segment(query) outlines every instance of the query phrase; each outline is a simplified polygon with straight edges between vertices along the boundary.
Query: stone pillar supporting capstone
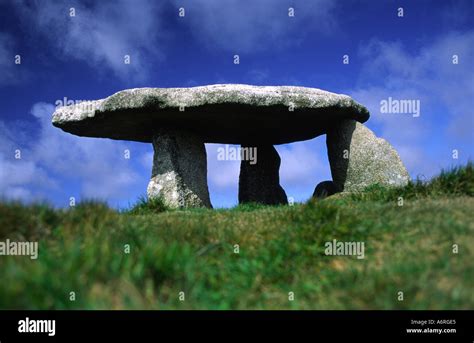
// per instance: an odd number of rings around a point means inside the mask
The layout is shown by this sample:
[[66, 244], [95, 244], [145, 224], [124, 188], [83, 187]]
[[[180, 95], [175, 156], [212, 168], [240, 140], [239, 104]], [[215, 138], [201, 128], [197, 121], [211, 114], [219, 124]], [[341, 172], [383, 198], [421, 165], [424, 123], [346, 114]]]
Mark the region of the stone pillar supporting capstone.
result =
[[207, 160], [204, 142], [200, 137], [189, 132], [177, 130], [161, 130], [153, 136], [154, 157], [153, 162], [152, 176], [147, 189], [148, 198], [161, 198], [164, 204], [172, 208], [205, 207], [212, 208], [210, 200], [207, 182]]
[[333, 181], [337, 191], [351, 192], [364, 190], [367, 186], [378, 184], [387, 187], [403, 186], [407, 184], [410, 178], [408, 173], [397, 152], [386, 140], [376, 137], [374, 133], [362, 124], [353, 120], [343, 120], [328, 131], [326, 140], [328, 152], [328, 157]]
[[246, 160], [242, 159], [239, 180], [239, 192], [238, 196], [240, 204], [253, 202], [258, 203], [271, 205], [282, 204], [288, 204], [287, 197], [285, 192], [279, 183], [279, 171], [281, 160], [275, 148], [269, 144], [261, 144], [253, 146], [244, 145], [242, 148], [256, 148], [255, 160]]

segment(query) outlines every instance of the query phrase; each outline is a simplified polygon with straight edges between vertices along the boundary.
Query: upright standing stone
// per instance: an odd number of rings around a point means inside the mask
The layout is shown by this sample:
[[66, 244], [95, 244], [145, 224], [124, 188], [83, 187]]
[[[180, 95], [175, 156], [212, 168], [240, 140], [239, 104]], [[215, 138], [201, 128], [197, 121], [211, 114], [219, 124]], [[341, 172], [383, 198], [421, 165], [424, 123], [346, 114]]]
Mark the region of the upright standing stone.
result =
[[381, 138], [377, 138], [373, 132], [363, 125], [353, 120], [344, 120], [332, 127], [327, 134], [327, 146], [331, 172], [335, 186], [340, 191], [361, 191], [366, 187], [375, 184], [379, 184], [385, 186], [402, 186], [407, 184], [409, 180], [409, 175], [397, 152], [388, 142]]
[[270, 205], [283, 204], [287, 204], [287, 197], [285, 192], [279, 183], [279, 171], [281, 160], [276, 150], [273, 145], [263, 144], [255, 146], [241, 146], [244, 148], [256, 148], [257, 155], [256, 163], [252, 164], [254, 161], [242, 160], [239, 179], [239, 203], [247, 203], [252, 202]]
[[191, 207], [212, 207], [210, 200], [207, 183], [207, 161], [204, 143], [201, 138], [188, 132], [172, 130], [162, 130], [153, 137], [154, 156], [152, 173], [152, 177], [147, 189], [148, 198], [161, 198], [167, 206], [172, 208]]

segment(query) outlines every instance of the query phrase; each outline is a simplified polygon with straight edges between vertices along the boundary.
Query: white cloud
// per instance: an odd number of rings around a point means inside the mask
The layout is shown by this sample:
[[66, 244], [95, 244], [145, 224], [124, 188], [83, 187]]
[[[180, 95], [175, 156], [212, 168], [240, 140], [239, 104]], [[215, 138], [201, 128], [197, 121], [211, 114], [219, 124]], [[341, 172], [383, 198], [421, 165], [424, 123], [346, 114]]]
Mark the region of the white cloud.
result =
[[[472, 127], [472, 110], [474, 94], [474, 85], [472, 73], [472, 60], [474, 60], [474, 31], [463, 33], [450, 33], [423, 47], [416, 53], [411, 53], [399, 43], [385, 42], [374, 40], [363, 49], [361, 54], [367, 61], [361, 73], [363, 83], [367, 83], [367, 78], [380, 81], [371, 83], [372, 88], [369, 92], [383, 92], [398, 98], [416, 96], [421, 99], [425, 109], [422, 115], [429, 116], [438, 105], [444, 105], [449, 110], [444, 114], [450, 117], [449, 131], [457, 136], [469, 134], [468, 129]], [[459, 55], [459, 64], [452, 64], [453, 55]], [[366, 86], [356, 92], [361, 93], [368, 90]], [[377, 107], [375, 113], [379, 112]]]
[[[182, 20], [189, 24], [191, 30], [205, 45], [222, 48], [234, 52], [254, 52], [271, 47], [276, 48], [289, 45], [296, 44], [302, 39], [304, 34], [314, 31], [327, 33], [336, 26], [331, 12], [336, 1], [324, 0], [296, 0], [289, 2], [285, 0], [267, 0], [251, 1], [229, 0], [206, 0], [202, 1], [191, 0], [183, 2], [183, 6], [186, 10], [186, 17]], [[295, 9], [295, 17], [289, 17], [287, 11], [291, 7]], [[303, 26], [305, 28], [304, 32], [300, 31]]]
[[[240, 161], [218, 160], [217, 155], [217, 148], [225, 146], [222, 144], [206, 144], [207, 161], [208, 169], [208, 183], [213, 190], [220, 191], [235, 191], [238, 187], [238, 182], [240, 170]], [[229, 145], [233, 147], [240, 147], [237, 145]]]
[[[50, 189], [56, 189], [58, 186], [56, 182], [47, 175], [45, 171], [34, 162], [30, 161], [16, 160], [9, 158], [7, 152], [0, 152], [0, 195], [11, 199], [36, 200], [41, 199], [40, 192], [46, 192]], [[9, 155], [10, 157], [14, 156], [14, 151], [12, 150]]]
[[[300, 44], [306, 36], [314, 33], [333, 34], [336, 27], [333, 12], [335, 1], [329, 0], [296, 1], [276, 0], [242, 1], [238, 0], [185, 0], [178, 4], [173, 1], [131, 0], [85, 2], [71, 2], [64, 0], [56, 0], [37, 2], [19, 0], [14, 3], [17, 10], [18, 18], [25, 30], [24, 37], [40, 43], [60, 57], [82, 61], [93, 67], [99, 76], [108, 77], [111, 70], [114, 75], [126, 80], [143, 81], [148, 79], [152, 66], [165, 58], [162, 47], [171, 40], [173, 33], [165, 25], [165, 21], [173, 18], [163, 18], [173, 10], [180, 25], [194, 35], [196, 40], [214, 50], [222, 49], [236, 53], [249, 53], [269, 49], [275, 50]], [[259, 82], [267, 77], [265, 72], [258, 72], [248, 76]], [[186, 17], [178, 19], [178, 9], [182, 5], [186, 10]], [[131, 65], [124, 64], [124, 55], [131, 55]], [[294, 7], [295, 17], [288, 17], [288, 7]], [[75, 9], [75, 17], [70, 16], [70, 8]]]
[[[83, 61], [96, 68], [98, 72], [113, 71], [117, 76], [137, 80], [144, 80], [149, 70], [149, 63], [154, 63], [163, 57], [156, 43], [162, 31], [159, 18], [161, 6], [160, 2], [148, 0], [132, 1], [99, 1], [86, 4], [78, 2], [73, 3], [61, 0], [39, 2], [15, 1], [20, 19], [25, 27], [30, 28], [29, 32], [38, 32], [47, 38], [47, 42], [62, 56]], [[124, 64], [124, 55], [131, 55], [130, 64]], [[75, 17], [70, 17], [70, 8], [75, 8]]]
[[[149, 169], [153, 164], [153, 159], [154, 153], [152, 148], [151, 151], [148, 151], [142, 154], [141, 158], [140, 156], [140, 161], [142, 165], [145, 169]], [[150, 175], [151, 173], [151, 168], [150, 170]]]
[[[149, 175], [143, 175], [144, 171], [136, 168], [132, 161], [143, 155], [141, 143], [124, 142], [72, 136], [51, 125], [51, 115], [54, 110], [54, 105], [43, 103], [37, 103], [32, 108], [31, 113], [37, 120], [39, 125], [38, 134], [30, 137], [28, 141], [14, 140], [14, 135], [19, 129], [15, 124], [8, 126], [0, 122], [1, 143], [0, 152], [0, 162], [2, 167], [0, 171], [0, 195], [9, 198], [21, 198], [26, 201], [42, 199], [51, 199], [53, 193], [58, 194], [66, 200], [71, 196], [86, 198], [99, 198], [114, 204], [125, 200], [129, 200], [132, 193], [139, 193], [144, 194]], [[21, 160], [15, 160], [14, 155], [16, 149], [20, 149], [22, 156]], [[131, 153], [131, 159], [127, 160], [124, 156], [125, 149], [129, 149]], [[65, 192], [73, 192], [75, 188], [80, 194], [65, 194]], [[147, 167], [151, 170], [151, 164]]]
[[[464, 157], [472, 157], [473, 150], [472, 146], [474, 127], [472, 111], [474, 103], [474, 86], [471, 62], [474, 58], [474, 31], [462, 33], [453, 32], [437, 39], [413, 52], [399, 42], [385, 42], [374, 39], [361, 49], [361, 56], [366, 61], [362, 69], [359, 81], [359, 87], [345, 92], [368, 107], [371, 113], [371, 118], [366, 125], [376, 129], [380, 136], [387, 139], [397, 150], [412, 176], [424, 175], [428, 177], [439, 172], [440, 167], [448, 167], [454, 162], [451, 158], [451, 147], [463, 146]], [[404, 114], [380, 114], [380, 101], [389, 97], [396, 99], [413, 99], [421, 101], [421, 116], [417, 118]], [[459, 64], [452, 64], [453, 55], [459, 55]], [[438, 150], [438, 155], [432, 152]]]
[[276, 146], [281, 158], [280, 179], [280, 183], [285, 190], [288, 197], [292, 197], [297, 201], [304, 201], [310, 198], [317, 184], [323, 181], [332, 179], [328, 160], [325, 136], [321, 136], [309, 141], [298, 142], [287, 145]]
[[287, 145], [276, 146], [282, 161], [280, 171], [280, 182], [286, 186], [310, 187], [312, 192], [317, 182], [323, 181], [319, 178], [327, 176], [329, 168], [327, 157], [320, 153], [326, 151], [325, 136], [310, 141], [298, 142]]
[[402, 161], [411, 173], [413, 178], [419, 178], [423, 180], [426, 180], [438, 174], [442, 168], [444, 163], [446, 163], [446, 159], [442, 159], [440, 158], [436, 159], [429, 155], [428, 155], [426, 150], [422, 147], [418, 145], [407, 145], [399, 144], [399, 147], [397, 147], [397, 151], [401, 157]]
[[212, 206], [222, 207], [223, 206], [228, 207], [235, 206], [238, 202], [238, 185], [240, 169], [240, 161], [222, 161], [217, 159], [217, 148], [225, 146], [221, 144], [213, 144], [209, 143], [205, 145], [207, 157], [207, 177]]

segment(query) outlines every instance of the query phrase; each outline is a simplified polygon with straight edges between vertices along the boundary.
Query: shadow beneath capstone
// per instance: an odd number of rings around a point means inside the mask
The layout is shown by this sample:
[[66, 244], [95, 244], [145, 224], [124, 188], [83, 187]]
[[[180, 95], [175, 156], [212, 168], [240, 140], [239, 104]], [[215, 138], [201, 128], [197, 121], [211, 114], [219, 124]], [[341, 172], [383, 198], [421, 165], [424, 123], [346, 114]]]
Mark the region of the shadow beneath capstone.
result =
[[215, 104], [204, 106], [188, 107], [183, 111], [177, 108], [162, 108], [162, 103], [155, 99], [150, 99], [146, 106], [138, 109], [130, 108], [96, 113], [94, 117], [84, 119], [79, 122], [67, 122], [62, 126], [63, 130], [79, 136], [98, 137], [107, 137], [112, 139], [151, 142], [158, 129], [168, 128], [193, 132], [203, 137], [206, 143], [235, 144], [240, 144], [244, 142], [252, 144], [270, 144], [277, 145], [312, 139], [325, 133], [327, 126], [345, 119], [356, 118], [362, 122], [368, 120], [368, 113], [352, 113], [338, 106], [333, 106], [318, 108], [296, 108], [292, 111], [288, 111], [288, 106], [279, 105], [263, 106], [246, 105], [238, 103]]

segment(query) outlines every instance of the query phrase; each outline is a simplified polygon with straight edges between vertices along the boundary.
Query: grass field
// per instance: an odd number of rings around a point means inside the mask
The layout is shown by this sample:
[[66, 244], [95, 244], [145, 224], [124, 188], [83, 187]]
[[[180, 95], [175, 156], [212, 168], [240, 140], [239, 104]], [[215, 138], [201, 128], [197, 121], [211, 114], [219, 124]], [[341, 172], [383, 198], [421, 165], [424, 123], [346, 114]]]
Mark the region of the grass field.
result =
[[[142, 201], [128, 211], [117, 212], [100, 203], [82, 203], [68, 210], [54, 209], [44, 204], [26, 205], [12, 202], [0, 203], [0, 240], [39, 241], [39, 256], [35, 261], [25, 256], [0, 256], [0, 308], [17, 309], [474, 309], [474, 179], [473, 166], [470, 162], [467, 166], [442, 173], [428, 183], [414, 182], [401, 189], [389, 190], [373, 186], [364, 193], [331, 197], [324, 200], [279, 207], [248, 205], [223, 210], [167, 210], [158, 202], [149, 203]], [[325, 256], [325, 243], [331, 240], [365, 242], [365, 259], [358, 259], [354, 256]]]

